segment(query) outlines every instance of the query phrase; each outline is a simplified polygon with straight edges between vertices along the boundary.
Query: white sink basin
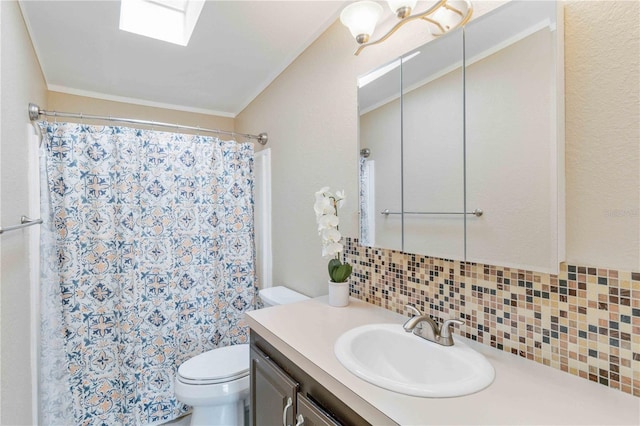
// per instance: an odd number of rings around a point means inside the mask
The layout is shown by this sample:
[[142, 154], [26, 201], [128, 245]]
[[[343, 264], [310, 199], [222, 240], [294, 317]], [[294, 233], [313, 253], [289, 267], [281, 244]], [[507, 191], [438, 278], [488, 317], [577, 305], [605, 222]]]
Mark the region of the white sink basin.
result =
[[465, 395], [480, 391], [492, 384], [496, 372], [485, 357], [458, 340], [451, 346], [447, 347], [431, 342], [407, 332], [398, 324], [372, 324], [351, 329], [340, 336], [336, 342], [334, 349], [337, 358], [349, 371], [368, 382], [386, 389], [408, 395], [424, 397], [451, 397]]

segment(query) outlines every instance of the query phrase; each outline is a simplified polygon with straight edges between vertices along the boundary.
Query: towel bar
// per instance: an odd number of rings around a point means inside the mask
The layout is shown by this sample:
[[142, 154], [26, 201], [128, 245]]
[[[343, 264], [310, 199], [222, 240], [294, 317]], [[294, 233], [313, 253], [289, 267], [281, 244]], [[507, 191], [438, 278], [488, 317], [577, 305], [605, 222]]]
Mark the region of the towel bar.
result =
[[[404, 212], [404, 214], [426, 215], [464, 215], [462, 214], [473, 215], [479, 217], [483, 215], [483, 210], [479, 209], [476, 209], [471, 212], [463, 213], [465, 212]], [[386, 210], [381, 211], [381, 214], [386, 216], [391, 215], [396, 215], [403, 214], [402, 212], [392, 212], [388, 209], [384, 209]]]
[[0, 235], [6, 232], [12, 231], [43, 223], [43, 219], [30, 219], [29, 217], [25, 216], [21, 216], [21, 223], [18, 225], [9, 226], [4, 228], [0, 227]]

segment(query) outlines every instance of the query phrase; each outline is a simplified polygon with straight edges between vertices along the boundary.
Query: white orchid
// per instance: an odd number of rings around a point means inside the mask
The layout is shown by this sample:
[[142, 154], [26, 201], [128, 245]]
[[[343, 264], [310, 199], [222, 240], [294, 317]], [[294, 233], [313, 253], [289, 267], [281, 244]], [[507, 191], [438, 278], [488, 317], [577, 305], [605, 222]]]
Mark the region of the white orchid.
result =
[[336, 243], [340, 241], [341, 239], [341, 234], [337, 229], [333, 228], [324, 228], [321, 234], [323, 241], [323, 243]]
[[316, 218], [319, 220], [321, 216], [328, 214], [335, 214], [335, 208], [334, 204], [332, 200], [333, 195], [329, 191], [330, 187], [324, 187], [315, 193], [315, 199], [314, 210], [316, 214]]
[[322, 252], [323, 256], [335, 256], [340, 253], [343, 249], [343, 248], [342, 244], [338, 243], [330, 243], [323, 246], [323, 250]]
[[320, 198], [316, 197], [316, 201], [314, 205], [314, 209], [317, 219], [324, 215], [334, 213], [335, 209], [331, 202], [331, 199], [321, 196]]
[[318, 232], [322, 239], [322, 255], [325, 257], [332, 257], [329, 263], [329, 273], [330, 277], [333, 282], [346, 282], [352, 271], [351, 267], [348, 263], [342, 264], [338, 258], [344, 248], [340, 241], [342, 237], [338, 229], [339, 225], [338, 208], [342, 206], [345, 199], [345, 195], [344, 191], [336, 191], [335, 194], [331, 193], [329, 187], [324, 187], [315, 193], [314, 211], [318, 225]]
[[318, 223], [318, 230], [319, 234], [326, 229], [337, 229], [339, 224], [339, 218], [334, 214], [326, 214], [320, 216], [317, 221]]

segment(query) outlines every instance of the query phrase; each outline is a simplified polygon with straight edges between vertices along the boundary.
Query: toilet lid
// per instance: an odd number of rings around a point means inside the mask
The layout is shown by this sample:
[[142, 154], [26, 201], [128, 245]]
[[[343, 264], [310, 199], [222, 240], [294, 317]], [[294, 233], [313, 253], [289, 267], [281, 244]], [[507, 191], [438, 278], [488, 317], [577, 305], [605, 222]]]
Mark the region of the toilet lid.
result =
[[208, 351], [194, 357], [183, 363], [178, 369], [178, 373], [180, 377], [189, 381], [204, 382], [212, 382], [229, 381], [249, 375], [249, 344], [240, 344], [237, 345], [219, 348]]

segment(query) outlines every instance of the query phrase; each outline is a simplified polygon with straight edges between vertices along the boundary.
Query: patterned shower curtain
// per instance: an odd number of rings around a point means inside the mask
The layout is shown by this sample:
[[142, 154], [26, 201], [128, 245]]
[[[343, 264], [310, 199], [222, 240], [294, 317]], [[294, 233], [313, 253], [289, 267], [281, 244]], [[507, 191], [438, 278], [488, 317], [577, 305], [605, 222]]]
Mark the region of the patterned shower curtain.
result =
[[189, 358], [213, 348], [248, 342], [248, 331], [242, 315], [256, 304], [253, 231], [253, 146], [206, 137], [118, 127], [108, 127], [63, 123], [40, 123], [44, 138], [41, 150], [42, 206], [45, 223], [42, 230], [41, 295], [40, 424], [132, 425], [158, 423], [175, 418], [187, 409], [173, 397], [173, 383], [177, 367]]

